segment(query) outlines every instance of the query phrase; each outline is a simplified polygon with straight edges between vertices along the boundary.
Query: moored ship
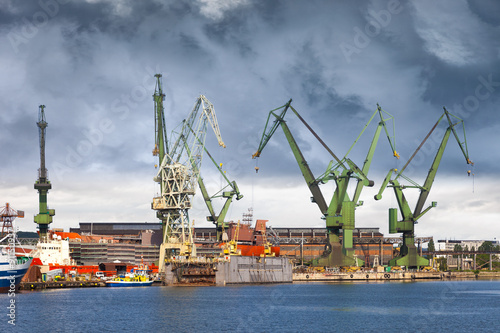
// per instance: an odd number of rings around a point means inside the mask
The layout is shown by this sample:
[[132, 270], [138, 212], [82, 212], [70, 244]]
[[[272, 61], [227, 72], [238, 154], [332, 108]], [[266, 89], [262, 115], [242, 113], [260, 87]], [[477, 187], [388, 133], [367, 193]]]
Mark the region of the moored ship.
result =
[[148, 278], [150, 277], [143, 275], [136, 275], [138, 274], [131, 276], [117, 277], [112, 280], [108, 281], [106, 281], [106, 286], [109, 287], [136, 287], [151, 286], [154, 282]]
[[[8, 242], [12, 245], [2, 245], [0, 248], [0, 292], [8, 292], [17, 290], [19, 283], [26, 273], [31, 264], [32, 259], [28, 257], [17, 257], [15, 253], [15, 247], [13, 246], [14, 242]], [[15, 233], [10, 235], [5, 236], [0, 242], [4, 241], [11, 236], [15, 241]]]

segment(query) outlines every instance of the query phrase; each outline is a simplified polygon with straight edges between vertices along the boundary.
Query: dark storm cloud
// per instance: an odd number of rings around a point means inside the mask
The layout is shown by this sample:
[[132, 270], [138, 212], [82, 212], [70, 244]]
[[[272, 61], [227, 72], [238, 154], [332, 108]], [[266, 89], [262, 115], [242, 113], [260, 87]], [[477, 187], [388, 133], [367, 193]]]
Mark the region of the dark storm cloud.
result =
[[467, 2], [470, 9], [473, 13], [479, 16], [482, 21], [494, 27], [498, 27], [500, 24], [499, 16], [500, 18], [500, 2], [493, 0], [468, 0]]
[[[436, 121], [444, 106], [465, 121], [471, 156], [483, 174], [496, 174], [500, 157], [497, 151], [487, 150], [483, 142], [496, 142], [499, 123], [496, 113], [500, 89], [498, 7], [495, 1], [472, 1], [416, 2], [385, 0], [357, 2], [341, 1], [309, 1], [305, 2], [236, 0], [232, 1], [5, 1], [0, 5], [1, 69], [0, 96], [2, 153], [16, 158], [3, 163], [12, 179], [38, 169], [38, 134], [36, 126], [38, 104], [46, 104], [48, 127], [47, 157], [52, 179], [66, 184], [69, 180], [84, 179], [88, 173], [114, 174], [130, 180], [136, 174], [150, 179], [154, 173], [151, 151], [153, 144], [153, 111], [154, 73], [163, 73], [166, 114], [169, 132], [191, 111], [196, 96], [203, 93], [214, 105], [227, 149], [219, 151], [211, 132], [207, 136], [207, 145], [215, 158], [229, 165], [228, 175], [242, 182], [251, 182], [255, 162], [249, 158], [256, 150], [269, 111], [293, 99], [292, 104], [338, 156], [343, 156], [376, 108], [377, 103], [396, 118], [397, 145], [404, 163]], [[279, 128], [258, 162], [263, 175], [281, 184], [280, 179], [301, 178], [300, 171]], [[286, 120], [316, 175], [324, 171], [331, 158], [291, 112]], [[452, 137], [439, 172], [442, 176], [462, 173], [463, 157]], [[423, 151], [418, 174], [427, 172], [440, 139], [436, 137]], [[361, 165], [374, 130], [373, 123], [353, 152], [356, 162]], [[393, 161], [381, 154], [372, 168], [385, 174]], [[387, 152], [387, 140], [381, 137], [377, 154]]]
[[[350, 79], [337, 74], [340, 68], [347, 75], [359, 75], [355, 65], [371, 60], [371, 67], [381, 66], [381, 70], [369, 69], [363, 79], [368, 85], [377, 85], [377, 75], [384, 76], [383, 70], [390, 70], [389, 62], [396, 72], [404, 66], [421, 68], [417, 79], [427, 82], [422, 95], [422, 102], [430, 102], [437, 110], [417, 110], [431, 115], [438, 113], [442, 105], [452, 105], [463, 96], [474, 90], [482, 69], [491, 68], [492, 62], [462, 67], [458, 72], [455, 66], [437, 58], [427, 50], [409, 46], [423, 44], [422, 40], [408, 24], [408, 18], [418, 21], [419, 12], [408, 3], [402, 2], [400, 11], [391, 17], [386, 26], [373, 37], [359, 55], [352, 54], [352, 72], [339, 46], [343, 41], [355, 45], [356, 31], [369, 31], [371, 22], [383, 12], [387, 12], [388, 1], [377, 1], [361, 6], [344, 3], [336, 4], [320, 2], [290, 6], [283, 2], [260, 3], [237, 7], [227, 11], [218, 20], [202, 16], [198, 3], [176, 1], [164, 4], [152, 1], [138, 3], [133, 1], [113, 2], [104, 1], [88, 2], [59, 2], [57, 12], [47, 25], [60, 27], [61, 37], [55, 46], [68, 57], [67, 69], [73, 69], [79, 80], [85, 82], [85, 76], [93, 75], [93, 85], [85, 88], [97, 98], [93, 103], [106, 103], [105, 98], [119, 93], [126, 85], [110, 86], [115, 74], [105, 70], [100, 75], [92, 71], [85, 73], [82, 68], [98, 65], [100, 53], [110, 51], [102, 48], [108, 39], [123, 47], [118, 51], [136, 55], [141, 50], [147, 53], [152, 44], [158, 44], [157, 52], [164, 53], [166, 62], [173, 59], [185, 71], [187, 66], [219, 77], [219, 82], [207, 82], [210, 90], [221, 89], [231, 91], [225, 82], [235, 67], [248, 66], [248, 71], [257, 75], [241, 77], [239, 82], [245, 85], [259, 77], [268, 85], [281, 84], [287, 96], [281, 93], [280, 105], [290, 97], [307, 105], [307, 111], [313, 119], [322, 118], [342, 123], [353, 116], [358, 118], [361, 125], [375, 103], [366, 104], [365, 87], [338, 92]], [[15, 26], [44, 8], [55, 10], [47, 1], [40, 4], [12, 2], [1, 13], [10, 17], [4, 26]], [[270, 72], [266, 72], [266, 63], [274, 57], [283, 58]], [[46, 85], [47, 92], [55, 95], [61, 92], [60, 86]], [[263, 120], [267, 109], [275, 106], [261, 101]], [[32, 77], [38, 88], [42, 83], [39, 77]], [[229, 52], [229, 56], [221, 62], [221, 52]], [[412, 113], [412, 105], [398, 111]], [[48, 70], [32, 74], [47, 77]], [[497, 78], [499, 73], [491, 71], [482, 75], [492, 74]], [[158, 63], [162, 57], [153, 55]], [[140, 44], [142, 49], [138, 50], [133, 46]], [[168, 64], [167, 71], [175, 71]], [[75, 91], [68, 91], [68, 95], [75, 95]], [[391, 87], [397, 95], [397, 87]], [[181, 74], [171, 73], [175, 78]], [[340, 22], [342, 16], [349, 16]], [[382, 99], [382, 106], [388, 102]], [[49, 51], [57, 52], [57, 48]]]

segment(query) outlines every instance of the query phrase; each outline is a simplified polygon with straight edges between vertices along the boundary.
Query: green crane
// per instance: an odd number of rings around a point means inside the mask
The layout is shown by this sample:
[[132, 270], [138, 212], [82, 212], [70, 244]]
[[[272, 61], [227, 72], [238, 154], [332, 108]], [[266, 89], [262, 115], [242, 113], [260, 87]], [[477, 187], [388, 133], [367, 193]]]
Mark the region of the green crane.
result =
[[[154, 156], [158, 156], [158, 163], [154, 166], [157, 167], [162, 164], [167, 155], [168, 151], [168, 139], [166, 133], [166, 126], [164, 114], [164, 108], [163, 104], [165, 97], [162, 88], [162, 74], [155, 74], [156, 82], [155, 91], [153, 95], [154, 106], [155, 128], [155, 144], [154, 148], [152, 152]], [[164, 211], [158, 210], [157, 209], [156, 214], [162, 223], [163, 229], [163, 238], [167, 237], [166, 236], [166, 231], [167, 217]]]
[[196, 249], [193, 241], [192, 226], [189, 219], [189, 210], [192, 206], [191, 198], [195, 193], [195, 189], [199, 176], [199, 170], [203, 156], [206, 133], [209, 123], [214, 131], [220, 146], [225, 147], [221, 137], [213, 105], [202, 94], [198, 97], [192, 110], [182, 124], [182, 128], [171, 145], [167, 141], [163, 104], [164, 96], [161, 86], [161, 74], [156, 74], [157, 83], [153, 97], [155, 104], [155, 146], [153, 154], [158, 156], [158, 172], [154, 179], [160, 186], [160, 194], [152, 199], [152, 209], [156, 211], [157, 216], [161, 221], [163, 228], [163, 239], [160, 249], [159, 269], [161, 273], [165, 266], [165, 259], [177, 255], [189, 257], [196, 255]]
[[[378, 193], [375, 197], [376, 200], [381, 200], [383, 191], [388, 187], [392, 187], [394, 191], [403, 220], [397, 221], [398, 216], [398, 212], [396, 208], [389, 208], [389, 233], [402, 233], [403, 243], [400, 249], [400, 254], [388, 263], [392, 266], [405, 266], [409, 268], [418, 268], [429, 265], [429, 260], [420, 256], [415, 245], [415, 241], [414, 226], [422, 216], [432, 208], [437, 206], [437, 202], [433, 202], [428, 207], [423, 210], [425, 202], [428, 197], [451, 133], [453, 134], [466, 160], [466, 164], [474, 164], [469, 158], [465, 134], [465, 129], [463, 120], [453, 115], [444, 108], [444, 111], [422, 142], [401, 170], [391, 169], [385, 178]], [[426, 141], [439, 124], [445, 117], [447, 119], [448, 125], [427, 175], [424, 184], [421, 186], [403, 174], [403, 172]], [[412, 212], [408, 202], [402, 191], [407, 188], [416, 188], [420, 190], [420, 194], [413, 212]], [[462, 125], [463, 133], [463, 142], [459, 137], [455, 128], [459, 125]], [[409, 182], [412, 185], [404, 185], [399, 182], [400, 177]], [[452, 118], [456, 119], [457, 123], [453, 123]]]
[[[205, 148], [205, 153], [209, 156], [214, 165], [227, 183], [217, 192], [211, 195], [208, 192], [200, 174], [198, 181], [199, 186], [210, 215], [207, 216], [207, 220], [212, 222], [216, 225], [217, 239], [220, 243], [222, 239], [223, 230], [227, 230], [230, 226], [224, 221], [233, 199], [239, 200], [243, 198], [235, 181], [230, 181], [223, 170], [221, 164], [217, 164], [217, 163]], [[218, 216], [215, 212], [212, 201], [214, 198], [222, 198], [226, 199]]]
[[[222, 169], [222, 163], [218, 164], [209, 152], [205, 146], [204, 151], [210, 159], [221, 175], [225, 179], [226, 183], [221, 189], [212, 195], [209, 194], [194, 158], [191, 158], [192, 167], [198, 175], [198, 184], [204, 200], [210, 214], [207, 218], [207, 221], [213, 222], [216, 226], [217, 239], [220, 243], [222, 239], [223, 230], [228, 228], [230, 226], [224, 221], [233, 199], [239, 200], [243, 198], [235, 181], [230, 181]], [[226, 200], [218, 216], [215, 212], [212, 200], [216, 198], [225, 198]], [[187, 142], [184, 142], [185, 148], [189, 156], [193, 156], [192, 155]], [[198, 139], [192, 129], [190, 128], [192, 134]]]
[[[355, 225], [355, 208], [363, 203], [358, 201], [362, 190], [365, 186], [373, 186], [373, 181], [369, 180], [367, 176], [382, 128], [384, 128], [394, 156], [398, 157], [394, 142], [394, 137], [389, 135], [385, 122], [394, 118], [377, 106], [376, 110], [344, 157], [340, 160], [314, 131], [291, 105], [291, 99], [287, 104], [270, 111], [259, 147], [253, 158], [259, 157], [262, 151], [276, 130], [280, 125], [283, 130], [308, 187], [312, 195], [311, 201], [316, 203], [326, 221], [328, 240], [323, 256], [314, 260], [312, 264], [316, 266], [347, 266], [362, 265], [364, 262], [356, 257], [353, 245], [353, 232]], [[323, 146], [334, 159], [329, 164], [326, 171], [317, 179], [313, 174], [284, 119], [288, 109], [292, 110], [299, 119]], [[378, 112], [380, 120], [363, 165], [362, 170], [351, 160], [347, 156]], [[319, 185], [323, 184], [333, 179], [337, 187], [328, 206]], [[347, 193], [349, 182], [353, 178], [357, 180], [356, 189], [351, 200]], [[384, 120], [383, 113], [390, 117]], [[270, 119], [275, 118], [271, 124]], [[281, 113], [277, 113], [280, 109]]]
[[48, 178], [48, 173], [45, 164], [45, 139], [46, 129], [48, 125], [45, 118], [45, 112], [44, 114], [45, 105], [39, 105], [39, 113], [37, 125], [39, 129], [40, 159], [40, 167], [38, 171], [39, 176], [37, 181], [35, 182], [34, 187], [39, 192], [39, 213], [34, 218], [34, 222], [38, 224], [39, 232], [39, 236], [42, 240], [47, 238], [48, 230], [48, 225], [52, 222], [52, 218], [55, 214], [55, 209], [48, 209], [47, 202], [47, 198], [48, 192], [51, 188], [51, 184]]

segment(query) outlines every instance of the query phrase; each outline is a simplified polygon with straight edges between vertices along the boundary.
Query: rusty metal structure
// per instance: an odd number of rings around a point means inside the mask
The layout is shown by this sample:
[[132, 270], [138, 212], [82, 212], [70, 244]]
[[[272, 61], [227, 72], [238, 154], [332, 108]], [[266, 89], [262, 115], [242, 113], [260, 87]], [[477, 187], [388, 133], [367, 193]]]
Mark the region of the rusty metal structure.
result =
[[24, 211], [18, 211], [13, 209], [7, 202], [5, 206], [1, 208], [0, 215], [0, 221], [2, 224], [2, 229], [1, 233], [0, 238], [3, 238], [5, 235], [10, 233], [14, 231], [13, 221], [17, 218], [24, 218]]

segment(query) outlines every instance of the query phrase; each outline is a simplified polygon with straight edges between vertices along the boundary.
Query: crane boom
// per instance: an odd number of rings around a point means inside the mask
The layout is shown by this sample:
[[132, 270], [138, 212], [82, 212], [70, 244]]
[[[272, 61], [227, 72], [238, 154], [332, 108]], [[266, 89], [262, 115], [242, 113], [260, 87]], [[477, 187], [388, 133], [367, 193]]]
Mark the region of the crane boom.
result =
[[[459, 119], [459, 123], [453, 123], [450, 116], [456, 117], [452, 115], [444, 108], [444, 113], [448, 121], [448, 127], [444, 135], [433, 162], [430, 168], [424, 184], [421, 189], [421, 192], [415, 207], [414, 216], [420, 215], [423, 207], [431, 189], [433, 183], [447, 144], [450, 136], [452, 132], [466, 160], [467, 164], [474, 164], [470, 161], [467, 149], [466, 142], [462, 143], [459, 138], [454, 127], [460, 124], [463, 126], [463, 120]], [[465, 135], [465, 129], [464, 132]]]
[[163, 103], [165, 96], [162, 89], [161, 74], [155, 74], [156, 80], [155, 92], [153, 96], [154, 103], [155, 123], [155, 146], [153, 150], [153, 155], [158, 156], [159, 160], [158, 165], [161, 164], [165, 156], [168, 152], [168, 145], [166, 133], [166, 125], [164, 117], [164, 110]]
[[[210, 214], [207, 218], [207, 220], [212, 222], [216, 225], [217, 239], [218, 241], [222, 241], [222, 236], [224, 228], [228, 227], [224, 221], [233, 199], [239, 200], [243, 198], [235, 181], [230, 181], [218, 163], [215, 160], [205, 147], [205, 152], [226, 182], [226, 185], [222, 187], [219, 191], [212, 195], [209, 194], [200, 172], [198, 178], [198, 184], [205, 203]], [[217, 197], [221, 197], [226, 199], [218, 215], [215, 212], [212, 200]], [[193, 160], [193, 168], [197, 168], [197, 167]], [[187, 146], [186, 149], [190, 149]]]
[[[221, 175], [226, 180], [226, 185], [216, 193], [212, 195], [209, 194], [204, 183], [198, 166], [193, 158], [191, 158], [191, 162], [193, 169], [195, 169], [198, 175], [198, 184], [204, 200], [210, 215], [207, 216], [207, 220], [212, 222], [216, 225], [217, 237], [217, 241], [222, 241], [222, 237], [223, 231], [226, 226], [224, 220], [226, 216], [233, 198], [236, 197], [236, 201], [243, 198], [235, 181], [230, 181], [221, 167], [215, 160], [205, 146], [204, 148], [204, 152], [210, 159]], [[227, 198], [219, 214], [217, 216], [211, 200], [218, 197]], [[185, 144], [185, 148], [189, 155], [191, 156], [190, 150], [186, 142]], [[190, 128], [192, 134], [195, 134], [192, 128]], [[225, 189], [231, 189], [228, 191]]]
[[[358, 141], [360, 137], [378, 112], [380, 119], [369, 149], [362, 168], [360, 172], [364, 175], [367, 175], [376, 149], [381, 132], [382, 128], [384, 129], [390, 145], [393, 152], [393, 156], [399, 159], [399, 155], [396, 150], [395, 145], [395, 141], [394, 134], [395, 130], [394, 121], [393, 122], [393, 134], [392, 139], [387, 130], [386, 121], [395, 119], [391, 115], [386, 112], [377, 104], [377, 110], [375, 111], [363, 130], [355, 141], [353, 145]], [[353, 197], [353, 201], [357, 204], [362, 190], [366, 184], [362, 182], [359, 178], [357, 184]], [[389, 117], [385, 119], [382, 112], [386, 113]], [[349, 153], [352, 148], [352, 146], [346, 155]]]
[[[174, 161], [179, 162], [181, 157], [182, 157], [185, 146], [184, 142], [188, 142], [188, 145], [194, 148], [192, 154], [195, 156], [202, 156], [208, 122], [211, 126], [220, 146], [224, 148], [226, 147], [222, 139], [219, 128], [213, 105], [204, 95], [200, 95], [197, 99], [193, 108], [189, 115], [183, 122], [183, 126], [174, 143], [171, 149], [170, 157], [170, 162]], [[200, 110], [202, 111], [200, 115]]]
[[[283, 120], [286, 113], [292, 101], [292, 98], [286, 104], [270, 111], [268, 116], [262, 137], [257, 150], [251, 157], [254, 158], [260, 157], [260, 154], [267, 144], [272, 136], [275, 132], [280, 124]], [[269, 121], [271, 120], [271, 114], [277, 119], [275, 119], [267, 132], [266, 131], [269, 125]], [[280, 115], [278, 115], [273, 112], [281, 109], [283, 109]]]
[[[291, 106], [292, 99], [290, 99], [288, 103], [280, 107], [270, 111], [268, 117], [262, 138], [257, 151], [252, 157], [254, 158], [259, 157], [261, 153], [278, 127], [281, 126], [301, 171], [311, 193], [313, 202], [317, 204], [322, 214], [326, 215], [328, 207], [321, 191], [319, 187], [319, 183], [314, 176], [298, 145], [284, 119], [287, 111]], [[276, 118], [267, 132], [266, 131], [272, 115]], [[283, 109], [279, 115], [273, 112], [282, 109]], [[294, 109], [293, 111], [298, 114]]]

